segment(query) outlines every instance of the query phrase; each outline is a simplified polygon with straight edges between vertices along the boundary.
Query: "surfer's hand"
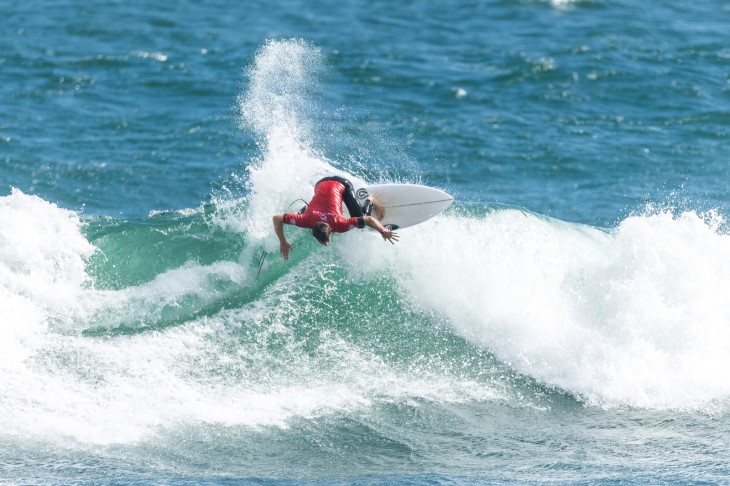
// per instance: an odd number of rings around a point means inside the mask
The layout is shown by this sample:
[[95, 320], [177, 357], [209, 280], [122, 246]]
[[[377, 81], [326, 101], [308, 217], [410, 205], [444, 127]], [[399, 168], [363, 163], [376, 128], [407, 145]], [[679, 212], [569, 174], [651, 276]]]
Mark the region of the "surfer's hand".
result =
[[291, 245], [287, 242], [280, 242], [280, 253], [281, 257], [285, 260], [289, 260], [289, 254], [292, 249]]
[[398, 234], [392, 231], [386, 229], [381, 233], [384, 240], [390, 241], [391, 244], [395, 244], [395, 242], [399, 241], [399, 237]]
[[272, 218], [275, 230], [275, 232], [280, 243], [280, 253], [281, 257], [285, 260], [289, 260], [289, 253], [292, 249], [291, 245], [287, 241], [284, 232], [284, 220], [282, 214], [275, 214]]

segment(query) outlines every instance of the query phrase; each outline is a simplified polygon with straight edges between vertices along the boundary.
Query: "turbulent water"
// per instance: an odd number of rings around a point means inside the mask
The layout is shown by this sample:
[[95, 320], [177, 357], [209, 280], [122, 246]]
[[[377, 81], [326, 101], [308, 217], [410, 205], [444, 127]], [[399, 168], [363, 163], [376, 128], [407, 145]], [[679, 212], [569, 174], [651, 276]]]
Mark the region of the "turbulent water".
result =
[[[370, 484], [593, 483], [722, 483], [730, 480], [730, 241], [728, 181], [730, 134], [729, 6], [719, 1], [648, 3], [636, 1], [336, 2], [113, 2], [105, 5], [68, 0], [5, 5], [0, 42], [0, 470], [0, 482], [41, 484], [354, 483]], [[294, 248], [290, 261], [280, 259], [270, 216], [302, 205], [319, 177], [344, 174], [357, 183], [408, 182], [440, 187], [456, 197], [452, 208], [426, 223], [403, 230], [395, 247], [368, 230], [337, 235], [326, 249], [296, 227], [285, 228]]]

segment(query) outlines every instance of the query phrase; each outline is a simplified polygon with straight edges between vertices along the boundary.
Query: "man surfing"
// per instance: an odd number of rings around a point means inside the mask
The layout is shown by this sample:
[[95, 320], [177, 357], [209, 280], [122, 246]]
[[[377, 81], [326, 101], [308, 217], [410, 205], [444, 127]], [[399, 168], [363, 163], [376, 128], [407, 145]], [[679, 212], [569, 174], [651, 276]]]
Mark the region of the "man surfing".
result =
[[[347, 179], [337, 176], [322, 178], [315, 185], [315, 192], [305, 211], [301, 213], [288, 213], [273, 215], [274, 228], [280, 243], [280, 255], [285, 260], [289, 260], [289, 254], [292, 248], [286, 239], [284, 232], [284, 224], [290, 224], [305, 228], [311, 228], [313, 236], [320, 244], [329, 245], [331, 232], [346, 232], [354, 228], [371, 227], [380, 233], [384, 239], [394, 244], [399, 240], [397, 233], [383, 227], [379, 220], [369, 215], [373, 209], [381, 220], [385, 213], [379, 202], [372, 196], [368, 197], [363, 207], [359, 205], [355, 197], [352, 183]], [[347, 218], [343, 215], [342, 207], [343, 201], [347, 207], [351, 217]]]

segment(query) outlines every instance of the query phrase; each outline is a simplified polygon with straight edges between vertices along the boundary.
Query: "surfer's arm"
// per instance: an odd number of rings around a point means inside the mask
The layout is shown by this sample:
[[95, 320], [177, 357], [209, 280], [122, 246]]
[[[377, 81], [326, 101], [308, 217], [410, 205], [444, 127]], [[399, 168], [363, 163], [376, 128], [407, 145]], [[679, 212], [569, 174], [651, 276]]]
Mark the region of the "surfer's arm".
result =
[[393, 244], [398, 241], [399, 237], [396, 233], [383, 227], [381, 223], [376, 219], [370, 216], [365, 215], [363, 218], [365, 225], [374, 229], [380, 233], [384, 239], [389, 241]]
[[289, 260], [289, 253], [292, 249], [291, 245], [287, 242], [284, 232], [284, 218], [282, 214], [277, 214], [273, 216], [273, 222], [276, 234], [279, 240], [280, 244], [280, 253], [281, 257], [285, 260]]

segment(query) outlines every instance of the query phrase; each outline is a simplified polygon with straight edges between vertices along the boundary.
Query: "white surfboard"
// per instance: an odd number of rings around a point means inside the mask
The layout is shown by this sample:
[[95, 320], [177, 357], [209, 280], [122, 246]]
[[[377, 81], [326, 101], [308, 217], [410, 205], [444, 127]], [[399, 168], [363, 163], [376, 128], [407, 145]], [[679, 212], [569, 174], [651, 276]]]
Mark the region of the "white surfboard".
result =
[[[454, 198], [442, 190], [426, 186], [411, 184], [392, 184], [368, 185], [356, 191], [356, 197], [361, 205], [370, 194], [377, 197], [385, 209], [385, 215], [381, 222], [384, 226], [391, 225], [392, 229], [406, 228], [423, 222], [437, 215], [450, 206]], [[375, 211], [370, 215], [375, 217]]]

